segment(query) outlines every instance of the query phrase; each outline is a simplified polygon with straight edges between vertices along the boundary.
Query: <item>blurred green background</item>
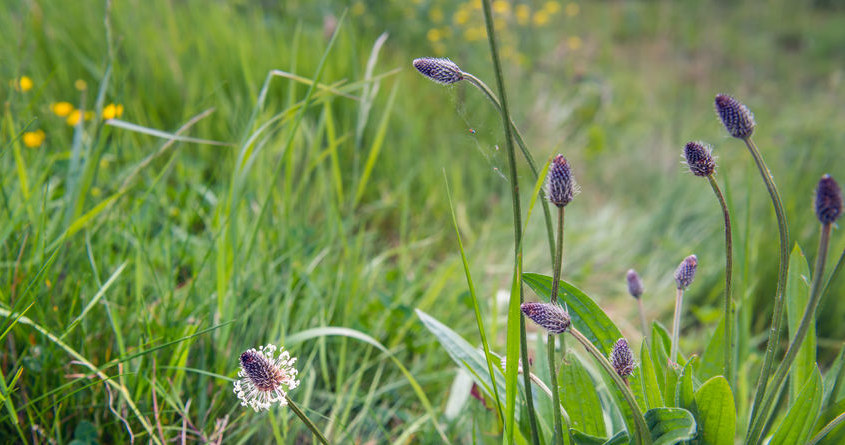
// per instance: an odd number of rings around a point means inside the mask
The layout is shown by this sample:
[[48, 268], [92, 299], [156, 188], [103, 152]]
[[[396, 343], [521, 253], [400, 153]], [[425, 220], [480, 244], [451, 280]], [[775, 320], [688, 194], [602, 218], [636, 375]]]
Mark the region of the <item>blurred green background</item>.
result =
[[[3, 408], [0, 435], [13, 441], [88, 440], [112, 443], [149, 439], [127, 399], [169, 439], [247, 441], [307, 441], [307, 433], [288, 411], [259, 415], [241, 409], [230, 387], [240, 351], [316, 328], [341, 325], [371, 335], [406, 366], [440, 413], [457, 369], [412, 312], [421, 308], [478, 343], [444, 184], [449, 182], [461, 233], [492, 329], [503, 332], [495, 295], [510, 284], [512, 232], [502, 128], [493, 108], [469, 85], [436, 86], [412, 70], [413, 57], [443, 56], [494, 85], [479, 1], [275, 1], [129, 0], [77, 2], [14, 0], [0, 6], [0, 73], [2, 193], [0, 309], [26, 312], [30, 325], [18, 322], [2, 341]], [[691, 252], [699, 256], [699, 274], [689, 293], [681, 349], [701, 353], [718, 320], [723, 276], [721, 211], [706, 182], [686, 172], [679, 159], [684, 142], [698, 139], [712, 144], [734, 219], [737, 264], [734, 296], [741, 301], [741, 356], [754, 364], [770, 320], [777, 265], [777, 230], [768, 194], [742, 142], [728, 137], [715, 116], [712, 99], [719, 91], [736, 96], [754, 112], [758, 125], [755, 136], [781, 191], [793, 239], [813, 261], [819, 234], [812, 207], [814, 185], [823, 172], [845, 179], [845, 9], [834, 1], [576, 1], [493, 1], [514, 118], [539, 162], [559, 152], [568, 157], [583, 191], [568, 208], [563, 277], [593, 296], [629, 338], [640, 338], [634, 303], [625, 290], [624, 271], [635, 267], [645, 280], [648, 317], [669, 324], [673, 299], [672, 270]], [[318, 335], [286, 346], [297, 356], [302, 386], [291, 394], [336, 442], [439, 441], [405, 375], [378, 349], [348, 337]], [[845, 280], [840, 279], [823, 302], [818, 322], [820, 361], [825, 365], [842, 345]], [[534, 211], [526, 235], [525, 271], [551, 273], [541, 213]], [[476, 417], [491, 416], [472, 402], [464, 415], [443, 421], [456, 441], [469, 440]], [[327, 57], [320, 90], [295, 127], [308, 87], [334, 30], [339, 34]], [[126, 394], [118, 396], [68, 353], [70, 348], [104, 371]], [[207, 141], [170, 141], [151, 131], [173, 133], [200, 114], [183, 135]], [[527, 203], [534, 179], [521, 161], [523, 200]], [[844, 249], [845, 240], [835, 229], [830, 252], [835, 260]], [[270, 70], [292, 73], [271, 78], [263, 107], [256, 106]], [[143, 127], [132, 129], [103, 124], [110, 117]], [[62, 339], [63, 347], [31, 325]]]

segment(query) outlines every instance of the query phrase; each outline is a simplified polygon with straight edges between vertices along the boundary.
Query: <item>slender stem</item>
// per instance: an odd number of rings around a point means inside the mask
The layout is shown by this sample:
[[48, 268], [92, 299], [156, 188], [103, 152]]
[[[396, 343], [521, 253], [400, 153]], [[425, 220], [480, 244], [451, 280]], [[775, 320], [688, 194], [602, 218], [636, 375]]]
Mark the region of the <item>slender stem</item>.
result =
[[771, 327], [769, 333], [766, 350], [749, 419], [749, 425], [754, 425], [759, 407], [766, 390], [782, 326], [784, 293], [788, 266], [788, 251], [789, 239], [787, 221], [781, 200], [772, 176], [758, 149], [749, 136], [744, 141], [755, 162], [769, 192], [776, 215], [779, 233], [779, 263], [777, 283]]
[[[554, 388], [553, 394], [554, 426], [554, 443], [559, 444], [563, 444], [563, 434], [561, 414], [559, 407], [559, 393], [556, 373], [555, 350], [555, 335], [550, 333], [548, 336], [548, 354], [549, 370], [552, 387]], [[553, 281], [550, 299], [551, 303], [557, 304], [558, 299], [559, 283], [561, 275], [563, 247], [564, 211], [565, 207], [560, 206], [558, 214], [558, 224], [556, 252], [554, 257], [553, 272]]]
[[637, 443], [641, 445], [648, 445], [652, 443], [651, 436], [642, 413], [630, 388], [616, 372], [612, 365], [604, 355], [579, 331], [572, 325], [568, 331], [574, 337], [582, 344], [585, 348], [599, 363], [611, 377], [628, 404], [633, 416], [635, 429], [634, 436], [637, 437]]
[[790, 368], [796, 357], [810, 328], [815, 322], [815, 313], [822, 296], [822, 278], [825, 266], [831, 228], [831, 224], [822, 224], [818, 251], [809, 299], [797, 331], [789, 345], [784, 358], [776, 369], [772, 382], [761, 406], [756, 424], [752, 424], [751, 439], [750, 444], [759, 443], [766, 433], [766, 421], [775, 398], [784, 384]]
[[305, 414], [294, 401], [290, 399], [286, 394], [285, 397], [286, 400], [291, 409], [294, 413], [308, 428], [318, 439], [322, 444], [326, 445], [330, 444], [327, 439], [317, 427]]
[[[498, 52], [490, 0], [482, 0], [485, 22], [493, 65], [498, 88], [501, 107], [501, 113], [505, 135], [508, 159], [512, 201], [514, 238], [514, 247], [515, 267], [520, 270], [522, 254], [522, 226], [517, 169], [511, 122], [507, 102], [507, 98], [502, 70]], [[540, 438], [530, 380], [529, 362], [527, 340], [525, 325], [525, 316], [520, 312], [520, 352], [525, 367], [524, 380], [528, 416], [534, 445], [540, 445]], [[521, 276], [517, 276], [513, 279], [518, 280], [519, 296], [520, 303], [524, 302], [523, 287]]]
[[725, 341], [726, 347], [724, 353], [724, 364], [723, 373], [728, 381], [730, 388], [734, 387], [733, 357], [736, 345], [732, 332], [732, 326], [734, 319], [734, 312], [731, 294], [732, 268], [733, 263], [732, 256], [732, 235], [730, 214], [724, 197], [713, 175], [709, 175], [708, 179], [712, 188], [718, 199], [722, 209], [724, 219], [725, 235], [725, 295], [724, 300], [725, 334]]
[[[510, 123], [516, 141], [533, 175], [535, 182], [539, 177], [540, 171], [525, 143], [521, 133], [511, 118]], [[465, 79], [482, 92], [501, 114], [502, 106], [498, 99], [490, 88], [481, 80], [469, 73], [462, 72]], [[555, 243], [551, 218], [551, 214], [547, 200], [542, 198], [541, 202], [543, 209], [549, 248], [553, 258]], [[541, 192], [544, 196], [546, 194], [541, 188]], [[545, 196], [540, 197], [545, 198]]]
[[679, 288], [676, 290], [676, 300], [673, 321], [672, 342], [671, 353], [669, 357], [670, 364], [676, 364], [677, 362], [679, 335], [684, 290]]
[[645, 341], [648, 348], [648, 344], [649, 334], [648, 325], [645, 314], [644, 305], [642, 301], [642, 294], [640, 297], [636, 298], [638, 306], [639, 312], [640, 320], [642, 327], [643, 337]]
[[842, 423], [845, 419], [845, 412], [843, 412], [826, 425], [820, 432], [809, 441], [808, 440], [807, 445], [814, 445], [818, 443], [837, 426]]

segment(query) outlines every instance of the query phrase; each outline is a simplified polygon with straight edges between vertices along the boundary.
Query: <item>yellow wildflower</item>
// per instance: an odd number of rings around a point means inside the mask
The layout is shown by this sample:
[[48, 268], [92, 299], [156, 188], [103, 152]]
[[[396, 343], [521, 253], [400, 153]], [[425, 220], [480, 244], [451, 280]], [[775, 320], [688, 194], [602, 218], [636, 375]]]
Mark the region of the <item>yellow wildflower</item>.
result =
[[102, 190], [98, 187], [95, 186], [91, 188], [90, 193], [92, 197], [98, 197], [102, 194]]
[[84, 91], [87, 90], [87, 83], [82, 79], [77, 79], [74, 84], [75, 88], [80, 91]]
[[481, 40], [486, 37], [486, 31], [484, 27], [472, 27], [465, 30], [464, 35], [464, 39], [471, 42]]
[[560, 11], [561, 8], [559, 3], [555, 1], [547, 1], [544, 5], [544, 9], [550, 14], [554, 14]]
[[53, 113], [59, 117], [66, 117], [75, 109], [71, 103], [64, 101], [61, 102], [57, 102], [50, 104], [50, 108]]
[[507, 1], [503, 0], [497, 0], [492, 3], [492, 9], [495, 13], [504, 14], [508, 14], [510, 11], [510, 5]]
[[105, 120], [117, 118], [121, 117], [123, 113], [123, 109], [124, 109], [122, 104], [114, 104], [112, 103], [103, 108], [102, 113], [102, 118]]
[[39, 130], [24, 133], [22, 138], [25, 145], [30, 148], [36, 148], [40, 147], [43, 143], [46, 136], [44, 131], [39, 129]]
[[456, 24], [460, 25], [464, 25], [468, 22], [470, 18], [470, 14], [467, 10], [463, 9], [458, 9], [453, 16], [453, 20]]
[[482, 9], [482, 1], [480, 0], [473, 0], [472, 2], [472, 6], [473, 8], [478, 10]]
[[432, 42], [438, 42], [442, 37], [440, 30], [433, 28], [434, 29], [430, 29], [427, 33], [427, 39]]
[[571, 2], [567, 4], [565, 8], [565, 12], [567, 16], [572, 17], [576, 16], [580, 12], [580, 8], [578, 4], [573, 2]]
[[533, 21], [534, 25], [539, 26], [547, 25], [550, 19], [549, 14], [545, 11], [541, 10], [536, 12], [533, 17]]
[[430, 10], [429, 15], [430, 20], [434, 23], [438, 23], [442, 22], [444, 18], [444, 14], [442, 10], [438, 7], [435, 7]]
[[570, 50], [575, 51], [576, 51], [582, 47], [582, 43], [583, 43], [581, 38], [577, 36], [572, 36], [567, 39], [567, 45]]
[[525, 4], [521, 4], [515, 7], [515, 13], [518, 25], [525, 25], [529, 22], [531, 14], [530, 7]]
[[22, 76], [17, 80], [16, 85], [17, 89], [23, 92], [26, 92], [32, 89], [34, 85], [34, 83], [30, 77], [26, 76]]
[[74, 126], [78, 124], [83, 118], [83, 112], [80, 110], [74, 110], [67, 116], [66, 123], [70, 126]]

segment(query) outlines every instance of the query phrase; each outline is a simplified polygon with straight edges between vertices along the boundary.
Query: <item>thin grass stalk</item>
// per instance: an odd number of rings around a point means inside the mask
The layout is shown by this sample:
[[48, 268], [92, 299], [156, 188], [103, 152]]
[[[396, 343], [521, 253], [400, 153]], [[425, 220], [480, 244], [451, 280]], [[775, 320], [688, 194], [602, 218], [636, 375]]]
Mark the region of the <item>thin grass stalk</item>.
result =
[[[777, 283], [771, 327], [769, 333], [766, 352], [757, 385], [754, 401], [749, 419], [749, 425], [753, 425], [759, 412], [758, 408], [765, 394], [773, 362], [778, 339], [782, 328], [784, 292], [785, 288], [788, 268], [788, 251], [789, 239], [787, 221], [781, 200], [772, 176], [761, 155], [756, 145], [749, 136], [743, 139], [755, 162], [769, 192], [776, 215], [778, 226], [780, 246], [779, 251], [779, 263]], [[747, 444], [749, 436], [745, 438]]]
[[637, 298], [637, 300], [639, 315], [642, 328], [643, 337], [646, 343], [646, 347], [648, 347], [649, 335], [648, 325], [645, 313], [644, 305], [641, 298]]
[[797, 331], [789, 345], [786, 354], [776, 370], [769, 389], [759, 411], [756, 424], [752, 424], [751, 436], [752, 440], [746, 443], [753, 444], [760, 443], [768, 429], [766, 423], [775, 398], [784, 384], [790, 368], [796, 357], [811, 326], [814, 322], [815, 313], [822, 296], [822, 281], [829, 243], [831, 224], [822, 224], [818, 251], [809, 299]]
[[725, 289], [724, 306], [725, 328], [724, 332], [726, 345], [724, 355], [724, 366], [723, 373], [727, 380], [730, 387], [734, 388], [734, 375], [733, 358], [736, 345], [732, 333], [734, 314], [733, 303], [731, 295], [732, 269], [733, 265], [732, 244], [732, 234], [730, 214], [724, 197], [718, 184], [712, 174], [707, 176], [711, 186], [718, 199], [723, 212], [725, 232]]
[[[553, 399], [554, 421], [554, 443], [559, 444], [563, 444], [563, 434], [558, 385], [556, 373], [555, 350], [555, 334], [549, 333], [547, 337], [547, 345], [550, 378], [551, 384], [554, 390], [552, 395]], [[565, 211], [565, 207], [558, 207], [558, 216], [557, 243], [554, 259], [552, 288], [550, 298], [551, 303], [556, 304], [558, 300], [559, 284], [561, 276], [563, 245], [563, 235]]]
[[[522, 228], [518, 181], [515, 153], [511, 123], [503, 75], [497, 47], [490, 0], [482, 0], [485, 22], [493, 65], [498, 88], [501, 107], [501, 113], [505, 135], [508, 158], [514, 222], [514, 253], [517, 270], [520, 270], [522, 254]], [[532, 433], [532, 442], [536, 445], [540, 445], [540, 440], [531, 386], [530, 372], [524, 372], [524, 378], [525, 392], [530, 429]], [[525, 326], [525, 317], [520, 311], [520, 349], [522, 360], [526, 370], [529, 371], [529, 362], [526, 331]], [[517, 283], [520, 304], [524, 301], [523, 288], [521, 276], [514, 276]]]
[[305, 414], [294, 401], [290, 399], [286, 394], [285, 398], [289, 406], [294, 413], [308, 428], [320, 442], [325, 445], [330, 445], [327, 439], [312, 421]]
[[843, 412], [826, 425], [819, 433], [807, 442], [807, 445], [815, 445], [819, 443], [828, 434], [836, 427], [844, 421], [845, 421], [845, 412]]
[[683, 302], [684, 289], [678, 288], [676, 291], [676, 299], [673, 320], [673, 324], [671, 348], [671, 353], [669, 357], [669, 360], [671, 364], [677, 363], [678, 346], [682, 304]]
[[585, 348], [599, 363], [602, 367], [612, 378], [616, 386], [622, 393], [632, 412], [636, 431], [632, 432], [637, 444], [644, 445], [650, 445], [652, 442], [650, 433], [642, 413], [630, 388], [622, 378], [618, 374], [606, 357], [579, 331], [572, 325], [567, 331], [580, 342]]
[[[522, 135], [518, 128], [511, 118], [510, 123], [517, 144], [533, 175], [535, 180], [538, 180], [540, 171], [525, 143]], [[490, 88], [481, 80], [469, 73], [463, 72], [464, 78], [472, 85], [482, 91], [491, 103], [493, 103], [499, 113], [502, 113], [502, 106], [498, 99]], [[543, 209], [549, 248], [553, 259], [555, 254], [554, 249], [555, 243], [553, 227], [549, 205], [546, 199], [542, 199], [541, 202]], [[541, 194], [545, 194], [544, 193], [541, 188]]]

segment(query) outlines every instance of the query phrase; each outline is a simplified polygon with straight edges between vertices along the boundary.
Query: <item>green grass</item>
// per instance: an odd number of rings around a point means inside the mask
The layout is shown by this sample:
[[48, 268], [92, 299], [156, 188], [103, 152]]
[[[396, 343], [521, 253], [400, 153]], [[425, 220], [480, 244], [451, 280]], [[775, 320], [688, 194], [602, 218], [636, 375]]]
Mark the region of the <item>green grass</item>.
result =
[[[477, 344], [477, 328], [454, 233], [443, 173], [448, 177], [457, 223], [484, 313], [493, 312], [495, 291], [509, 287], [512, 245], [505, 150], [498, 115], [475, 90], [461, 86], [443, 89], [413, 73], [410, 60], [439, 50], [425, 39], [432, 7], [451, 12], [447, 2], [373, 2], [363, 11], [349, 10], [326, 60], [325, 70], [308, 109], [300, 108], [330, 39], [323, 15], [341, 16], [344, 6], [335, 2], [297, 2], [261, 6], [256, 1], [155, 1], [113, 2], [106, 34], [104, 2], [20, 2], [0, 7], [0, 28], [7, 30], [0, 45], [0, 165], [0, 200], [0, 334], [13, 323], [8, 313], [24, 314], [3, 338], [0, 436], [11, 441], [70, 441], [92, 425], [103, 444], [149, 439], [222, 435], [226, 442], [290, 441], [310, 434], [287, 409], [261, 415], [241, 408], [231, 389], [241, 351], [317, 328], [341, 327], [365, 334], [384, 350], [354, 334], [315, 336], [286, 345], [298, 359], [302, 386], [290, 394], [334, 443], [357, 440], [439, 442], [435, 420], [457, 444], [494, 430], [492, 416], [470, 398], [469, 413], [453, 420], [442, 417], [456, 367], [418, 320], [414, 308], [427, 312]], [[783, 2], [743, 4], [584, 3], [578, 15], [537, 31], [512, 25], [502, 40], [522, 52], [522, 63], [505, 59], [511, 109], [539, 163], [558, 151], [567, 155], [584, 192], [568, 207], [564, 278], [591, 293], [628, 337], [638, 337], [636, 308], [625, 294], [624, 271], [635, 266], [645, 280], [648, 315], [668, 325], [672, 302], [672, 270], [682, 257], [696, 252], [700, 262], [698, 281], [687, 294], [682, 351], [702, 351], [718, 320], [722, 275], [721, 213], [706, 184], [682, 171], [679, 155], [686, 140], [712, 142], [735, 225], [735, 298], [742, 298], [741, 318], [754, 335], [742, 339], [740, 356], [759, 356], [770, 316], [776, 269], [775, 221], [766, 192], [741, 142], [727, 139], [712, 110], [716, 92], [733, 93], [753, 110], [759, 125], [755, 137], [780, 187], [794, 239], [812, 259], [817, 236], [811, 206], [812, 189], [823, 172], [845, 178], [842, 77], [845, 12]], [[98, 113], [108, 103], [124, 104], [123, 121], [171, 134], [224, 143], [220, 145], [172, 140], [91, 120], [74, 129], [50, 111], [49, 103], [64, 100]], [[823, 302], [818, 328], [821, 363], [828, 364], [843, 342], [842, 278]], [[464, 42], [459, 28], [442, 44], [461, 67], [494, 84], [484, 41]], [[525, 238], [525, 272], [551, 272], [542, 216], [533, 214]], [[487, 324], [491, 350], [504, 353], [505, 318]], [[47, 141], [38, 149], [24, 147], [21, 133], [42, 128]], [[262, 107], [258, 98], [271, 69], [301, 76], [300, 81], [273, 76]], [[9, 83], [23, 74], [33, 79], [35, 88], [21, 93]], [[367, 68], [377, 37], [390, 32], [368, 76]], [[520, 160], [524, 203], [534, 181]], [[845, 241], [834, 229], [830, 257], [838, 258]], [[419, 384], [437, 415], [432, 419], [414, 386]], [[580, 36], [581, 49], [566, 49], [569, 36]], [[74, 89], [76, 79], [86, 80], [87, 91]]]

